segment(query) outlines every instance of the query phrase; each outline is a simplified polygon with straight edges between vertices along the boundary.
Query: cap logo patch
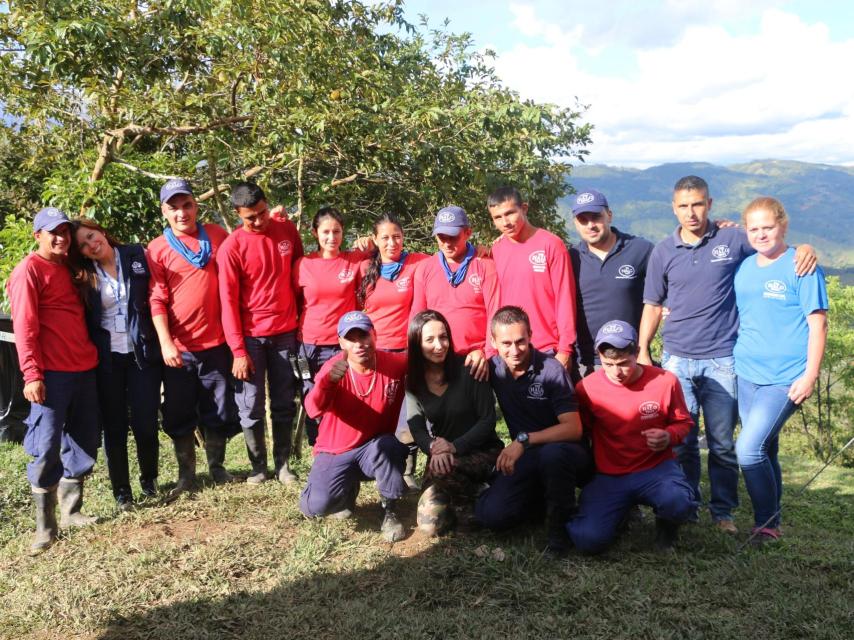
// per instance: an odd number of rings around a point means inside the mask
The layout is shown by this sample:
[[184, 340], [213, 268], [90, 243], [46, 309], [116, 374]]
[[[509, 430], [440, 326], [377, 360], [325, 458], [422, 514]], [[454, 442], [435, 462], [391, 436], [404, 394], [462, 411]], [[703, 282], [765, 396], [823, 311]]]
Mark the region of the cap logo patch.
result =
[[278, 243], [278, 249], [281, 255], [286, 255], [290, 253], [292, 248], [292, 243], [288, 240], [284, 240]]
[[49, 217], [50, 217], [54, 218], [59, 216], [60, 214], [58, 210], [54, 209], [50, 209], [46, 212]]
[[347, 323], [352, 322], [363, 319], [363, 314], [360, 312], [351, 312], [343, 317], [343, 322]]
[[447, 211], [438, 214], [437, 218], [437, 222], [444, 223], [455, 222], [455, 216], [453, 212], [447, 212]]
[[595, 196], [590, 193], [586, 192], [581, 194], [577, 197], [576, 204], [581, 205], [587, 204], [591, 202], [595, 199]]
[[654, 401], [647, 401], [640, 404], [639, 408], [639, 412], [642, 420], [652, 419], [658, 417], [660, 413], [660, 406], [658, 402]]
[[528, 397], [538, 399], [543, 398], [545, 392], [543, 387], [541, 383], [535, 382], [530, 385], [528, 389]]
[[618, 270], [618, 278], [623, 279], [634, 279], [636, 275], [636, 271], [633, 265], [621, 265]]
[[620, 324], [614, 323], [609, 323], [602, 327], [601, 331], [605, 334], [615, 334], [623, 332], [623, 328]]
[[712, 255], [716, 259], [712, 261], [719, 261], [724, 260], [728, 258], [730, 254], [730, 248], [726, 245], [716, 245], [712, 251]]
[[529, 261], [532, 265], [534, 272], [538, 272], [540, 273], [545, 272], [546, 268], [546, 256], [545, 251], [541, 250], [536, 251], [529, 255]]
[[179, 186], [184, 187], [185, 181], [178, 179], [174, 179], [176, 180], [171, 180], [166, 183], [161, 189], [166, 190]]

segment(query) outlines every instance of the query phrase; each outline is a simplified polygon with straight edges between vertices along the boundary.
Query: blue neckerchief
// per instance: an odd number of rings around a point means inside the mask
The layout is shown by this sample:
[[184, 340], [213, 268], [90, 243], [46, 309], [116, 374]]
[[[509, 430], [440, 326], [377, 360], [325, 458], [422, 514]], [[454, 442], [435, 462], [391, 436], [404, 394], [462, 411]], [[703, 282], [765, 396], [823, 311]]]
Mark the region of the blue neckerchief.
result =
[[399, 276], [409, 252], [403, 251], [398, 262], [382, 263], [380, 267], [380, 276], [386, 280], [393, 281]]
[[473, 245], [467, 242], [466, 244], [467, 248], [466, 255], [456, 272], [452, 272], [443, 253], [439, 252], [440, 261], [446, 276], [450, 285], [455, 288], [464, 281], [468, 267], [475, 254], [475, 249]]
[[171, 248], [178, 253], [193, 266], [199, 269], [204, 268], [211, 258], [212, 252], [210, 240], [202, 224], [197, 224], [198, 233], [199, 249], [197, 253], [192, 253], [176, 236], [169, 226], [164, 231], [164, 235]]

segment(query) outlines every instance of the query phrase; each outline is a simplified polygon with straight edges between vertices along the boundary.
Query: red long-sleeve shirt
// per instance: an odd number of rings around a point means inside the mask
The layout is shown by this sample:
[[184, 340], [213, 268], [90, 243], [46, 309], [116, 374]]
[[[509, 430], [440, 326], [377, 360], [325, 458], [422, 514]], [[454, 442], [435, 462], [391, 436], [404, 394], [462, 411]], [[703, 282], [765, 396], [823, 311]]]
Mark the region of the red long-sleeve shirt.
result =
[[[374, 288], [369, 292], [364, 303], [364, 311], [372, 320], [376, 333], [376, 344], [379, 349], [392, 350], [407, 349], [407, 331], [413, 295], [414, 274], [418, 264], [430, 256], [420, 253], [409, 253], [398, 277], [393, 281], [379, 277]], [[360, 272], [363, 278], [371, 260], [364, 260], [360, 266]]]
[[[318, 436], [313, 450], [315, 454], [320, 453], [339, 454], [356, 448], [377, 435], [395, 432], [405, 391], [403, 381], [407, 367], [407, 356], [402, 354], [377, 351], [376, 356], [376, 368], [373, 374], [357, 374], [351, 368], [337, 384], [329, 380], [329, 371], [334, 363], [346, 357], [345, 353], [338, 354], [325, 363], [316, 376], [316, 384], [305, 399], [306, 413], [313, 417], [323, 414], [318, 430]], [[366, 394], [363, 398], [358, 394]]]
[[295, 225], [287, 219], [274, 218], [263, 232], [253, 233], [239, 227], [224, 241], [217, 256], [217, 264], [219, 271], [219, 289], [222, 308], [222, 321], [226, 339], [235, 358], [246, 356], [244, 336], [263, 337], [291, 331], [297, 328], [297, 306], [292, 277], [295, 263], [303, 254], [303, 245]]
[[488, 358], [495, 353], [491, 345], [489, 323], [491, 318], [500, 306], [499, 284], [494, 262], [490, 259], [475, 258], [469, 264], [465, 280], [456, 287], [452, 287], [448, 281], [441, 263], [440, 253], [419, 264], [415, 274], [415, 286], [410, 318], [420, 311], [427, 309], [439, 311], [448, 321], [451, 330], [455, 352], [463, 356], [476, 349], [483, 350]]
[[[212, 255], [205, 267], [198, 269], [170, 247], [164, 235], [150, 242], [146, 256], [151, 274], [150, 285], [150, 301], [152, 316], [167, 315], [171, 336], [180, 351], [199, 351], [221, 345], [225, 340], [221, 320], [221, 311], [217, 277], [216, 256], [220, 247], [227, 237], [226, 231], [216, 224], [205, 223], [204, 228], [211, 243]], [[197, 252], [199, 247], [198, 236], [181, 234], [177, 237], [192, 252]]]
[[32, 252], [15, 267], [7, 283], [7, 289], [11, 305], [14, 334], [19, 363], [25, 383], [43, 379], [44, 370], [68, 372], [87, 371], [96, 367], [98, 362], [97, 350], [89, 338], [81, 299], [73, 284], [68, 267], [63, 263], [54, 263]]
[[356, 292], [360, 279], [360, 263], [367, 255], [362, 251], [342, 251], [334, 258], [323, 259], [318, 252], [311, 252], [296, 262], [294, 274], [294, 284], [302, 300], [302, 311], [299, 322], [301, 339], [305, 344], [327, 345], [338, 345], [337, 324], [342, 315], [357, 308]]
[[[674, 375], [656, 367], [644, 366], [642, 375], [628, 387], [610, 381], [602, 369], [583, 379], [576, 387], [582, 421], [586, 430], [592, 437], [594, 458], [597, 470], [602, 473], [616, 475], [651, 469], [666, 460], [675, 457], [671, 447], [680, 443], [689, 432], [693, 424], [680, 384]], [[652, 451], [641, 432], [651, 428], [665, 429], [670, 435], [670, 446], [661, 452]]]
[[575, 312], [575, 287], [572, 267], [567, 249], [559, 237], [543, 229], [537, 229], [531, 237], [523, 242], [515, 242], [505, 237], [500, 238], [491, 248], [497, 271], [501, 293], [501, 306], [514, 305], [522, 307], [529, 316], [532, 330], [532, 343], [538, 350], [545, 351], [553, 349], [557, 352], [572, 353], [576, 337]]

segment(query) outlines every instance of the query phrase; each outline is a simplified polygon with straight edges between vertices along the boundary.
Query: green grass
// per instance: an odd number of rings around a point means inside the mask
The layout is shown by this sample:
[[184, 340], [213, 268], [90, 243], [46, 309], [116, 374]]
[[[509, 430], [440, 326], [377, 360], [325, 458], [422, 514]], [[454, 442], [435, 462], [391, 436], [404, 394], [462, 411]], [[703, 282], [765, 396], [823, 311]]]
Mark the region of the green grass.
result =
[[[41, 558], [26, 557], [33, 522], [24, 469], [27, 458], [18, 446], [1, 445], [0, 454], [0, 638], [144, 638], [151, 639], [402, 638], [850, 638], [854, 637], [854, 471], [831, 466], [802, 497], [794, 492], [820, 465], [792, 455], [782, 460], [789, 491], [785, 498], [785, 536], [778, 545], [736, 554], [739, 541], [714, 532], [706, 515], [699, 525], [684, 528], [678, 553], [662, 556], [652, 551], [653, 526], [649, 515], [604, 556], [590, 559], [573, 555], [559, 563], [542, 558], [542, 528], [531, 526], [503, 536], [485, 533], [426, 539], [416, 532], [397, 545], [383, 543], [376, 531], [381, 517], [372, 485], [364, 485], [354, 521], [308, 521], [297, 510], [300, 487], [233, 485], [215, 488], [208, 483], [194, 496], [164, 507], [157, 501], [143, 502], [134, 513], [116, 513], [102, 459], [87, 486], [86, 510], [102, 518], [96, 527], [63, 535], [61, 541]], [[234, 471], [249, 471], [241, 440], [230, 442], [227, 466]], [[163, 440], [161, 485], [168, 488], [176, 476], [169, 443]], [[746, 494], [736, 520], [743, 532], [749, 529], [751, 516]], [[405, 523], [414, 525], [415, 495], [406, 500]], [[308, 471], [308, 458], [296, 466], [303, 479]]]

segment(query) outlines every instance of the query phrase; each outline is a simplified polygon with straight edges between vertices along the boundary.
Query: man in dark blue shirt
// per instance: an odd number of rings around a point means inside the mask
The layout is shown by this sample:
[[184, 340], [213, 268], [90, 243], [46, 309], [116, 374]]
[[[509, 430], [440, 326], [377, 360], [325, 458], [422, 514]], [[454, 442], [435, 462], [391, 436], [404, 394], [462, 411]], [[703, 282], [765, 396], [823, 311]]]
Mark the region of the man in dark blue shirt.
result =
[[573, 370], [578, 379], [593, 372], [599, 363], [593, 337], [604, 324], [614, 319], [623, 320], [638, 330], [643, 309], [643, 290], [648, 260], [654, 245], [646, 239], [626, 234], [611, 226], [613, 215], [605, 195], [591, 188], [577, 195], [572, 206], [575, 227], [583, 243], [570, 249], [570, 257], [576, 279], [577, 317], [577, 362]]
[[490, 359], [490, 379], [502, 410], [513, 442], [502, 451], [496, 462], [496, 472], [488, 489], [481, 494], [476, 505], [476, 516], [485, 527], [498, 530], [509, 528], [541, 512], [545, 503], [548, 534], [547, 549], [558, 556], [568, 550], [569, 542], [564, 526], [576, 510], [575, 490], [579, 480], [584, 481], [592, 471], [592, 457], [583, 436], [576, 398], [567, 372], [557, 360], [538, 351], [531, 344], [530, 320], [520, 307], [506, 306], [497, 311], [491, 322], [492, 343], [498, 354]]

